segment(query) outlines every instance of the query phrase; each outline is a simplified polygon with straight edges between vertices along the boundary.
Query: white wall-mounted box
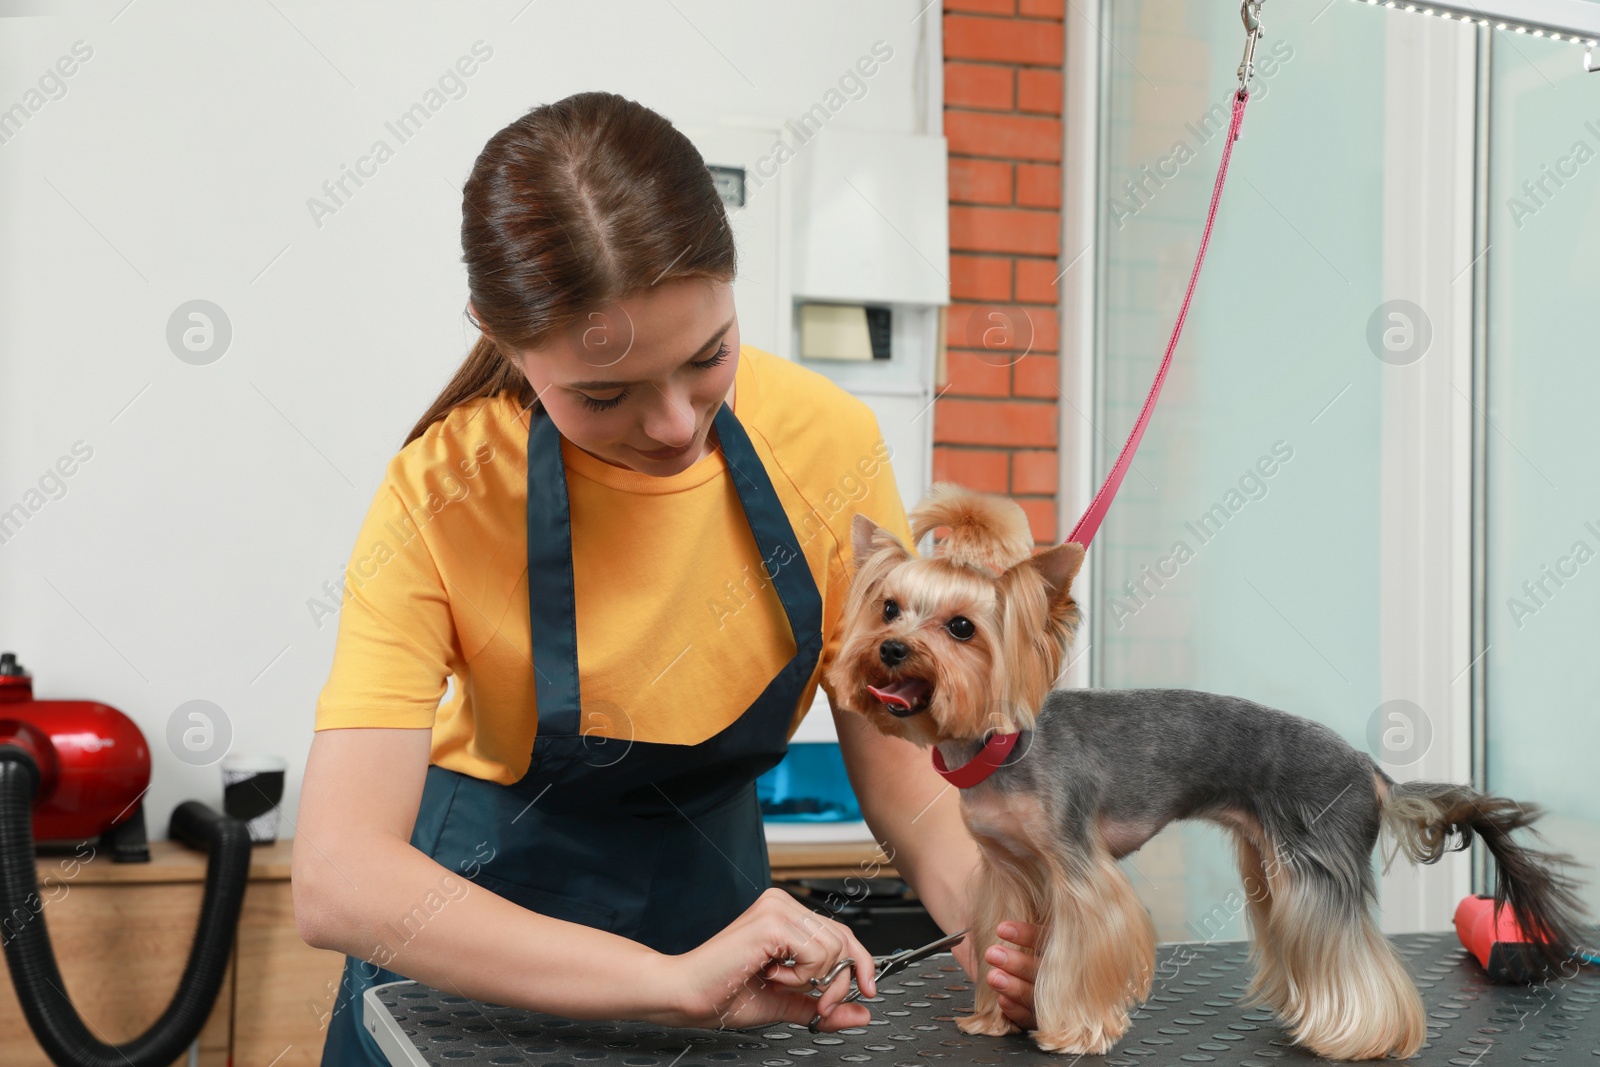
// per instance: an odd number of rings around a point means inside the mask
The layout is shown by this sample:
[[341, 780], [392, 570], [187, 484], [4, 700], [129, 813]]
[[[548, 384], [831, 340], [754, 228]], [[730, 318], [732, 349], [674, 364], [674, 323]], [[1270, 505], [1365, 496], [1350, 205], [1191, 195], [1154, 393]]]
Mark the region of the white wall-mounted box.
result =
[[949, 303], [947, 142], [944, 137], [825, 128], [804, 144], [790, 165], [794, 168], [793, 292], [796, 297], [845, 302], [941, 305]]

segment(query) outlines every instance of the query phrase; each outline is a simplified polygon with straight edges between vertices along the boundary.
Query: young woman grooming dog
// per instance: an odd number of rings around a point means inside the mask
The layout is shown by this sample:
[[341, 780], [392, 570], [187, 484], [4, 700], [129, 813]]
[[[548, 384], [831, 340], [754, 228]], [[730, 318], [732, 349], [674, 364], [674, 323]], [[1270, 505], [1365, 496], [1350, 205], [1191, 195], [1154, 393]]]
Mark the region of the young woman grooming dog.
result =
[[[301, 801], [293, 875], [297, 922], [308, 943], [347, 954], [342, 983], [330, 1000], [323, 1064], [382, 1064], [360, 1021], [362, 991], [404, 975], [472, 998], [584, 1018], [629, 1018], [714, 1027], [813, 1019], [809, 980], [849, 957], [870, 996], [871, 956], [845, 926], [771, 889], [754, 779], [777, 761], [820, 683], [835, 653], [850, 576], [850, 522], [857, 511], [909, 537], [881, 435], [869, 409], [819, 375], [740, 343], [733, 298], [735, 245], [710, 174], [695, 147], [657, 113], [611, 93], [584, 93], [532, 110], [489, 139], [464, 188], [462, 235], [472, 317], [483, 336], [390, 463], [350, 556], [333, 668], [320, 697]], [[842, 716], [839, 739], [868, 822], [944, 930], [969, 923], [968, 878], [978, 856], [949, 791], [916, 747]], [[988, 950], [988, 983], [1017, 1025], [1031, 1028], [1034, 926], [1018, 922], [999, 931], [1017, 947]], [[839, 1003], [850, 983], [837, 979], [821, 998], [825, 1030], [864, 1024], [867, 1006]], [[971, 974], [978, 970], [965, 941], [956, 953]]]

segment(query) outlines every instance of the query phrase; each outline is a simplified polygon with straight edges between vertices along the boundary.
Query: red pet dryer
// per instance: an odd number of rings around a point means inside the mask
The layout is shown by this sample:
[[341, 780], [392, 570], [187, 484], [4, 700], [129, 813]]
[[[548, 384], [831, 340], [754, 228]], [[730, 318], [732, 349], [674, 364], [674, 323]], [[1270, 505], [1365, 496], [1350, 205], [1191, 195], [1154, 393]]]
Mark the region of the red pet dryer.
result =
[[94, 701], [36, 701], [32, 695], [32, 678], [17, 664], [15, 653], [0, 653], [0, 745], [14, 745], [33, 759], [38, 779], [32, 806], [32, 835], [37, 843], [69, 843], [98, 838], [115, 862], [147, 861], [149, 857], [141, 798], [150, 783], [151, 759], [145, 739], [135, 723], [118, 710]]

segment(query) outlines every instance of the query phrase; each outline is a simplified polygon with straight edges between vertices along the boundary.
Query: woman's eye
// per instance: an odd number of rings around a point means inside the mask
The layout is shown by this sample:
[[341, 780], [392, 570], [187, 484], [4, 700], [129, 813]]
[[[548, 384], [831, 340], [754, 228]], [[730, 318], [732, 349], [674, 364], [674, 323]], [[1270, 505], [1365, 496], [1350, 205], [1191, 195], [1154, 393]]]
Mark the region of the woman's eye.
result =
[[887, 622], [892, 621], [900, 615], [900, 609], [896, 601], [892, 599], [887, 599], [884, 604], [883, 611], [883, 621]]
[[696, 369], [709, 369], [720, 365], [727, 360], [730, 351], [725, 341], [720, 346], [718, 352], [704, 360], [689, 362], [689, 366]]
[[975, 635], [976, 629], [973, 623], [965, 617], [957, 616], [948, 621], [945, 627], [951, 636], [960, 641], [966, 641]]
[[594, 411], [601, 411], [610, 410], [620, 404], [627, 394], [623, 392], [612, 398], [598, 399], [581, 394], [581, 399], [585, 406]]

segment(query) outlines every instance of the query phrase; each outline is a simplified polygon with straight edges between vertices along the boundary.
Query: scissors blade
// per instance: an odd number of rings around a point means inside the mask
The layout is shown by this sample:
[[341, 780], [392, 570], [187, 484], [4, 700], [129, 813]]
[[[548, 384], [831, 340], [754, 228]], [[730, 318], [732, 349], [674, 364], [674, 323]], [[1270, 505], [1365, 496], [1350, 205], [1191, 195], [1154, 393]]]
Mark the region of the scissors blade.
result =
[[967, 929], [948, 935], [921, 947], [901, 952], [886, 958], [881, 965], [890, 972], [899, 970], [945, 950], [960, 942], [968, 934]]

